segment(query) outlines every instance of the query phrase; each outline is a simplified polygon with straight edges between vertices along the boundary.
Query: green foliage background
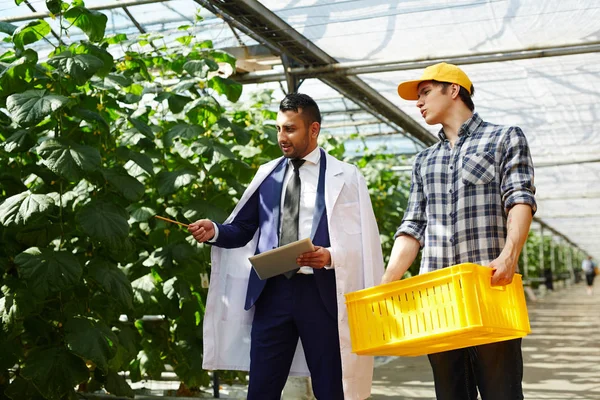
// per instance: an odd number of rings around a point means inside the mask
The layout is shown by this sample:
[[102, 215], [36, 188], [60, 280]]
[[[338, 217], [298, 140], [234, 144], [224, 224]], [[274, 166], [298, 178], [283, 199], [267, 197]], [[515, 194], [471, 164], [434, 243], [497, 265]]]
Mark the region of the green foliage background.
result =
[[[157, 214], [188, 223], [204, 216], [221, 222], [234, 206], [259, 165], [281, 154], [277, 144], [271, 93], [254, 94], [249, 103], [237, 104], [243, 86], [219, 74], [219, 64], [230, 64], [235, 70], [235, 58], [213, 48], [211, 41], [197, 41], [188, 27], [181, 27], [180, 47], [173, 51], [159, 35], [143, 35], [131, 41], [124, 35], [105, 37], [106, 15], [86, 8], [82, 1], [46, 0], [47, 8], [60, 23], [59, 44], [53, 41], [54, 50], [44, 59], [30, 46], [40, 40], [50, 41], [51, 27], [45, 20], [32, 21], [20, 27], [1, 22], [0, 35], [14, 47], [0, 56], [0, 289], [0, 399], [76, 399], [75, 390], [92, 391], [101, 388], [112, 394], [131, 397], [134, 393], [121, 372], [127, 371], [132, 381], [159, 377], [167, 363], [188, 387], [209, 386], [208, 372], [202, 370], [202, 323], [206, 293], [205, 279], [210, 269], [208, 248], [193, 241], [183, 228], [152, 218]], [[401, 160], [374, 152], [353, 160], [367, 177], [387, 256], [406, 201], [409, 177], [392, 173], [390, 168]], [[323, 136], [323, 145], [334, 155], [343, 158], [343, 142]], [[87, 40], [69, 43], [69, 36], [77, 30], [85, 32]], [[227, 379], [240, 378], [239, 373], [222, 375]]]

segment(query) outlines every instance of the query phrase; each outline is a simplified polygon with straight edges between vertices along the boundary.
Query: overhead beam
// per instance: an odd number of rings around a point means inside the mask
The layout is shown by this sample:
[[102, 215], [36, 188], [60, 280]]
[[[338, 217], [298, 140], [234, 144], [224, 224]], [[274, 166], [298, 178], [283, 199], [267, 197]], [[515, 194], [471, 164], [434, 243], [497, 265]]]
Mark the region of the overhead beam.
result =
[[553, 167], [560, 166], [576, 165], [581, 164], [594, 163], [598, 163], [600, 162], [600, 158], [593, 158], [589, 159], [576, 160], [562, 161], [556, 161], [544, 162], [536, 163], [534, 164], [535, 168]]
[[[199, 4], [203, 5], [218, 16], [236, 24], [236, 28], [241, 30], [257, 40], [261, 43], [277, 49], [280, 54], [286, 54], [300, 65], [310, 67], [324, 66], [337, 63], [337, 61], [256, 0], [221, 1], [217, 0], [194, 0]], [[408, 134], [423, 145], [428, 146], [437, 142], [435, 137], [391, 102], [383, 97], [376, 91], [356, 76], [347, 76], [341, 75], [326, 77], [321, 80], [364, 109], [379, 119], [393, 127]], [[286, 81], [285, 73], [281, 81]]]
[[[359, 75], [407, 70], [421, 69], [433, 64], [444, 62], [461, 65], [477, 64], [551, 57], [600, 52], [600, 41], [576, 44], [528, 49], [512, 50], [500, 52], [485, 52], [473, 54], [451, 56], [440, 58], [424, 58], [413, 60], [402, 60], [375, 62], [358, 62], [336, 63], [323, 66], [310, 66], [290, 69], [286, 72], [305, 78], [320, 78], [339, 75]], [[285, 80], [284, 73], [278, 72], [258, 74], [246, 74], [235, 78], [239, 81], [245, 83], [261, 83]]]
[[560, 193], [541, 196], [536, 196], [536, 200], [541, 201], [552, 201], [577, 200], [581, 200], [600, 199], [600, 192], [591, 192], [583, 193]]
[[[166, 2], [171, 0], [124, 0], [126, 1], [113, 2], [104, 4], [87, 6], [86, 8], [90, 10], [107, 10], [133, 6], [149, 4], [156, 3], [161, 3]], [[5, 22], [9, 23], [33, 20], [46, 18], [52, 15], [48, 12], [35, 12], [24, 15], [4, 17], [0, 17], [0, 22]]]

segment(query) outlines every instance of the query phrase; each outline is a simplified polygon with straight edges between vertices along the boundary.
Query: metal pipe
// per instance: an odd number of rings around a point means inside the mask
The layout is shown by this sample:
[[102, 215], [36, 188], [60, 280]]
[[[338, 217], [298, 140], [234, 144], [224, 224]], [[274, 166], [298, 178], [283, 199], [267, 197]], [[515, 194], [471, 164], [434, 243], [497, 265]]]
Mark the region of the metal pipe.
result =
[[[322, 66], [317, 66], [287, 69], [287, 72], [304, 78], [346, 75], [357, 75], [419, 69], [442, 61], [459, 65], [477, 64], [550, 57], [579, 54], [600, 52], [600, 41], [590, 42], [590, 43], [538, 48], [523, 50], [512, 50], [501, 52], [486, 52], [475, 54], [460, 55], [437, 58], [425, 58], [414, 60], [398, 60], [394, 61], [338, 63]], [[245, 83], [260, 83], [285, 80], [285, 73], [280, 72], [272, 73], [249, 73], [236, 76], [236, 80]]]
[[[89, 10], [107, 10], [126, 7], [131, 6], [143, 5], [147, 4], [167, 2], [171, 0], [127, 0], [123, 1], [110, 3], [93, 6], [94, 5], [86, 7]], [[4, 17], [0, 17], [0, 22], [5, 22], [9, 23], [14, 22], [26, 21], [46, 18], [52, 15], [48, 12], [37, 12], [26, 15]]]

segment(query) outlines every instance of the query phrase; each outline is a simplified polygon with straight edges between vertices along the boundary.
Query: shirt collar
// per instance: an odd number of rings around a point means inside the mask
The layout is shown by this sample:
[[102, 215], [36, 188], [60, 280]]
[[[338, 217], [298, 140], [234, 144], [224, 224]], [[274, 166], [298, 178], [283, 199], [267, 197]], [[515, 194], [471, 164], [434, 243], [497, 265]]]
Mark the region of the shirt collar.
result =
[[[483, 121], [476, 111], [469, 119], [462, 124], [458, 134], [459, 137], [465, 135], [470, 136], [475, 133], [479, 126]], [[438, 133], [438, 137], [442, 142], [447, 139], [442, 127]]]
[[321, 155], [320, 152], [320, 148], [317, 146], [316, 148], [303, 158], [305, 161], [315, 165], [318, 165], [320, 160]]

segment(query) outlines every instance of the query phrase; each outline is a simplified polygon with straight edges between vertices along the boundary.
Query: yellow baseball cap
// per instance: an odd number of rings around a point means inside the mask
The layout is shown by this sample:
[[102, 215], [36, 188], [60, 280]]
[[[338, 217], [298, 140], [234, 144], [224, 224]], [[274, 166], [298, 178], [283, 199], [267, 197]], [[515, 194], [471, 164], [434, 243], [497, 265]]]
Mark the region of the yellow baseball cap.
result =
[[418, 86], [421, 82], [433, 80], [440, 82], [454, 83], [463, 87], [471, 94], [472, 83], [466, 74], [460, 68], [455, 65], [443, 62], [426, 67], [420, 79], [416, 80], [406, 81], [399, 84], [398, 89], [398, 93], [401, 98], [408, 100], [418, 100]]

